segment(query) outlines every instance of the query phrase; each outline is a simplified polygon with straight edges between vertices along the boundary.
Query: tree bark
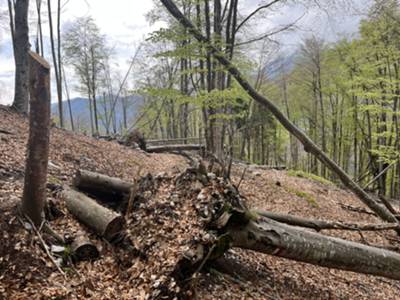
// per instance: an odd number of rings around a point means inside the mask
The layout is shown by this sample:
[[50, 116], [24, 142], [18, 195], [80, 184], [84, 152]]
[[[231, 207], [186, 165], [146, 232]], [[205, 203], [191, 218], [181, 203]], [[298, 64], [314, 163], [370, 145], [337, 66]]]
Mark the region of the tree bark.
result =
[[25, 170], [24, 188], [22, 202], [22, 211], [33, 221], [36, 226], [40, 226], [43, 218], [43, 212], [46, 196], [46, 187], [49, 147], [50, 125], [50, 66], [44, 59], [34, 52], [29, 52], [29, 66], [30, 72], [29, 76], [31, 108], [29, 122], [29, 130], [28, 151]]
[[119, 194], [125, 194], [129, 195], [131, 189], [133, 185], [132, 183], [124, 181], [118, 178], [112, 177], [102, 174], [88, 171], [84, 170], [78, 170], [73, 180], [74, 186], [82, 190], [94, 190], [101, 193], [110, 194], [116, 193]]
[[14, 47], [15, 69], [15, 77], [14, 98], [12, 107], [18, 111], [24, 113], [28, 113], [29, 89], [28, 91], [29, 77], [29, 65], [28, 52], [30, 48], [29, 39], [28, 14], [29, 0], [17, 0], [15, 4], [15, 32]]
[[390, 222], [398, 222], [395, 216], [383, 206], [379, 204], [356, 183], [350, 177], [343, 169], [332, 160], [302, 131], [289, 120], [285, 116], [274, 103], [260, 94], [244, 79], [240, 72], [215, 46], [211, 44], [210, 40], [202, 35], [190, 21], [181, 13], [172, 0], [160, 0], [163, 4], [172, 15], [184, 26], [188, 28], [190, 33], [199, 41], [205, 44], [207, 48], [213, 55], [229, 72], [249, 95], [256, 101], [268, 109], [288, 131], [292, 134], [303, 144], [306, 151], [312, 153], [325, 165], [341, 179], [342, 183], [352, 191], [372, 210], [384, 220]]
[[325, 236], [277, 222], [267, 218], [259, 218], [261, 219], [249, 221], [246, 226], [230, 228], [228, 232], [232, 240], [232, 246], [264, 253], [295, 260], [320, 266], [385, 277], [400, 280], [400, 254], [386, 250], [344, 240], [337, 238]]
[[66, 189], [61, 193], [61, 197], [65, 200], [67, 208], [77, 219], [95, 231], [98, 235], [102, 236], [108, 240], [111, 240], [117, 236], [123, 230], [124, 224], [124, 218], [120, 215], [100, 205], [94, 200], [79, 192], [70, 189]]

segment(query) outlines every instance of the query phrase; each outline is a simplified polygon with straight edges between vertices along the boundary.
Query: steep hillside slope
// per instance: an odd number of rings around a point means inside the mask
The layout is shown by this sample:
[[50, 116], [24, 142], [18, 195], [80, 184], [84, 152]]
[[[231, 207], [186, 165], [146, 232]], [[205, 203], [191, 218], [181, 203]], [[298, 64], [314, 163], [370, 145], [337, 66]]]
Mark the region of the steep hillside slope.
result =
[[[23, 184], [25, 149], [27, 137], [27, 121], [23, 118], [0, 106], [0, 299], [151, 299], [157, 296], [149, 291], [159, 286], [159, 275], [151, 272], [168, 267], [171, 261], [168, 255], [176, 254], [176, 248], [171, 248], [188, 238], [190, 231], [178, 232], [171, 221], [162, 222], [150, 232], [144, 224], [151, 224], [157, 211], [152, 208], [162, 205], [173, 211], [173, 206], [189, 199], [178, 198], [172, 205], [166, 200], [177, 191], [166, 185], [162, 185], [147, 204], [149, 209], [135, 215], [137, 229], [132, 237], [139, 246], [148, 239], [152, 241], [147, 250], [146, 257], [128, 252], [97, 237], [70, 215], [57, 195], [49, 191], [49, 196], [66, 215], [50, 223], [58, 232], [73, 235], [80, 231], [88, 232], [100, 249], [101, 257], [93, 262], [82, 262], [67, 270], [68, 279], [64, 279], [51, 264], [37, 242], [37, 238], [23, 228], [16, 217], [16, 206], [20, 200]], [[243, 250], [231, 249], [223, 260], [211, 266], [191, 282], [191, 297], [198, 299], [398, 299], [400, 284], [392, 280], [317, 267]], [[284, 212], [311, 218], [352, 222], [379, 222], [355, 196], [333, 185], [291, 176], [287, 172], [254, 168], [247, 172], [240, 186], [241, 193], [246, 196], [251, 206], [278, 212]], [[155, 175], [163, 172], [171, 176], [178, 174], [188, 166], [186, 159], [176, 155], [149, 154], [109, 142], [96, 140], [85, 136], [54, 128], [51, 135], [49, 182], [69, 184], [76, 169], [82, 168], [115, 176], [131, 181], [149, 172]], [[396, 247], [400, 245], [400, 239], [391, 232], [363, 233], [330, 230], [325, 233], [359, 242]], [[239, 182], [243, 169], [237, 165], [234, 169], [233, 182]], [[175, 217], [182, 222], [190, 222], [190, 215]]]

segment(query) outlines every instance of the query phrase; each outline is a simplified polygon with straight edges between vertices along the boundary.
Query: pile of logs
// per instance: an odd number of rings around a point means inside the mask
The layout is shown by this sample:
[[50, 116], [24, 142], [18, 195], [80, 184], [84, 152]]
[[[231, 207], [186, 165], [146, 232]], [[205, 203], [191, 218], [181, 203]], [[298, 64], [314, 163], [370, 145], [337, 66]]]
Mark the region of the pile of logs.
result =
[[[364, 230], [369, 231], [399, 229], [397, 223], [375, 224], [351, 224], [308, 219], [258, 210], [250, 210], [236, 188], [229, 181], [218, 177], [213, 173], [207, 173], [205, 166], [197, 168], [190, 168], [175, 179], [175, 189], [185, 189], [197, 181], [201, 182], [199, 195], [193, 200], [198, 208], [198, 215], [204, 225], [203, 230], [211, 233], [218, 233], [213, 246], [207, 245], [202, 254], [211, 253], [211, 257], [220, 257], [231, 247], [247, 249], [321, 266], [380, 276], [395, 279], [400, 279], [400, 254], [383, 249], [344, 240], [320, 234], [302, 228], [313, 229], [317, 231], [330, 229], [353, 230], [359, 231]], [[86, 225], [98, 235], [110, 241], [114, 240], [124, 232], [124, 217], [120, 214], [99, 204], [95, 199], [81, 192], [91, 193], [121, 196], [131, 202], [138, 190], [139, 183], [135, 185], [116, 178], [88, 171], [81, 170], [77, 173], [73, 182], [75, 189], [65, 188], [61, 194], [66, 203], [68, 210], [80, 221]], [[196, 270], [200, 267], [195, 265], [192, 269]], [[201, 260], [209, 260], [208, 255]], [[128, 202], [128, 210], [132, 204]]]
[[110, 241], [114, 240], [123, 230], [124, 226], [124, 219], [122, 215], [106, 207], [101, 205], [93, 198], [88, 195], [102, 195], [113, 196], [113, 200], [118, 200], [128, 196], [133, 185], [118, 178], [109, 177], [101, 174], [84, 170], [78, 170], [73, 181], [74, 189], [66, 188], [62, 191], [61, 196], [66, 203], [67, 209], [80, 221], [91, 229], [98, 235]]

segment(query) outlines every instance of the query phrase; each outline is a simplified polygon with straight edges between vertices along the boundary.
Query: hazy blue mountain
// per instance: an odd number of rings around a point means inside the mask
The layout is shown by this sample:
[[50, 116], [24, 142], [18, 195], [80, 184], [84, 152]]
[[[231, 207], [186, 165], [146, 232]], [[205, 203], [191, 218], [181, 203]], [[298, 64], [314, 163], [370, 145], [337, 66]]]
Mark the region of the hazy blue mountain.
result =
[[295, 52], [291, 54], [284, 57], [280, 57], [268, 63], [265, 70], [266, 70], [266, 74], [269, 79], [276, 79], [282, 76], [282, 72], [284, 73], [288, 73], [292, 71], [295, 66], [296, 62], [297, 52]]
[[[138, 111], [143, 102], [141, 96], [136, 95], [119, 98], [115, 106], [116, 118], [116, 128], [118, 132], [120, 132], [123, 124], [123, 114], [122, 101], [125, 100], [127, 104], [127, 119], [128, 127], [134, 121]], [[87, 98], [77, 97], [72, 99], [71, 100], [71, 108], [76, 129], [84, 131], [90, 132], [90, 124], [89, 103]], [[105, 109], [103, 99], [97, 99], [97, 107], [99, 119], [99, 126], [100, 134], [105, 134], [105, 127], [103, 121], [105, 118]], [[70, 118], [69, 109], [67, 101], [63, 101], [63, 106], [64, 118], [67, 128], [70, 128]], [[58, 103], [52, 103], [52, 115], [54, 119], [58, 120]], [[107, 106], [108, 115], [110, 111], [110, 103]], [[110, 129], [112, 130], [112, 125]]]

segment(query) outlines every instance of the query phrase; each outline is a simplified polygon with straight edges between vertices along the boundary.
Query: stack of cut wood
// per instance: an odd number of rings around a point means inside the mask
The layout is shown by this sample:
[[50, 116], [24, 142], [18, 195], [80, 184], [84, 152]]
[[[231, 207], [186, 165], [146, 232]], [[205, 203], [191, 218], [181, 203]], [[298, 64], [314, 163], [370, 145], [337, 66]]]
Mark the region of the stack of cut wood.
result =
[[99, 204], [91, 195], [113, 197], [114, 200], [121, 200], [124, 196], [129, 195], [131, 189], [133, 185], [118, 178], [111, 177], [101, 174], [84, 170], [78, 170], [73, 181], [74, 189], [68, 188], [64, 188], [61, 195], [64, 200], [69, 211], [80, 221], [89, 227], [98, 235], [105, 238], [110, 241], [114, 239], [123, 231], [124, 225], [124, 219], [122, 215], [106, 207]]

